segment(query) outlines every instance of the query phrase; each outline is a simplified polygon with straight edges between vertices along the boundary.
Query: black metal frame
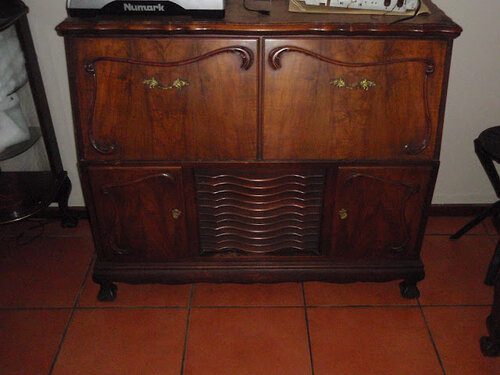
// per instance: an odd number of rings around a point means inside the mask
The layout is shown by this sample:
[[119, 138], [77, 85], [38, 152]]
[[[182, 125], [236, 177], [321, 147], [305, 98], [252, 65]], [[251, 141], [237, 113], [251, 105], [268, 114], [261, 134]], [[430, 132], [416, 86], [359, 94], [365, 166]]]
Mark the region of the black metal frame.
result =
[[[68, 212], [68, 201], [71, 190], [71, 182], [66, 172], [63, 168], [56, 137], [39, 66], [27, 17], [28, 9], [21, 0], [4, 0], [0, 7], [0, 31], [15, 25], [20, 44], [25, 57], [27, 73], [45, 147], [51, 170], [47, 174], [39, 172], [0, 172], [0, 196], [1, 201], [2, 185], [11, 189], [15, 189], [17, 183], [25, 185], [30, 182], [30, 177], [32, 177], [33, 184], [32, 188], [36, 190], [38, 181], [43, 180], [45, 184], [39, 184], [38, 187], [45, 190], [36, 195], [36, 199], [30, 201], [29, 197], [17, 206], [13, 205], [12, 209], [6, 210], [0, 210], [0, 224], [18, 221], [30, 216], [49, 206], [53, 202], [57, 202], [61, 213], [63, 227], [75, 227], [79, 220]], [[30, 191], [23, 186], [23, 190]]]
[[[482, 146], [481, 136], [474, 140], [475, 151], [495, 191], [498, 198], [500, 198], [500, 179], [497, 171], [493, 163], [493, 161], [500, 163], [500, 161], [492, 155]], [[483, 221], [486, 217], [497, 217], [500, 213], [500, 199], [484, 211], [451, 236], [450, 239], [456, 240]], [[484, 283], [490, 286], [494, 286], [496, 277], [500, 270], [500, 241], [499, 241], [489, 266]]]

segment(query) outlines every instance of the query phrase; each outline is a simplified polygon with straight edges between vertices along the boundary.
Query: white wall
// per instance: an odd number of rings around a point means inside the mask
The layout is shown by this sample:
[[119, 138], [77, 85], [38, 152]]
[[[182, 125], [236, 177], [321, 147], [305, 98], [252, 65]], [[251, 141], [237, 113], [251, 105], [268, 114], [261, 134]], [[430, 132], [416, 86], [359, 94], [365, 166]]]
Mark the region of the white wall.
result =
[[[474, 154], [472, 142], [482, 129], [500, 123], [500, 27], [497, 19], [500, 15], [500, 0], [435, 0], [435, 3], [465, 29], [462, 36], [455, 41], [442, 146], [441, 165], [433, 203], [481, 203], [490, 202], [495, 199], [492, 188]], [[54, 27], [66, 17], [65, 0], [24, 0], [30, 8], [29, 18], [37, 51], [64, 166], [69, 173], [74, 186], [70, 201], [70, 205], [79, 206], [84, 205], [76, 167], [76, 161], [69, 93], [65, 62], [63, 39], [57, 36]]]
[[473, 141], [482, 130], [494, 125], [500, 125], [500, 42], [500, 26], [498, 20], [500, 16], [500, 0], [435, 0], [434, 2], [439, 6], [465, 30], [455, 42], [451, 69], [441, 155], [441, 165], [433, 202], [438, 203], [483, 203], [495, 201], [494, 191], [474, 153]]

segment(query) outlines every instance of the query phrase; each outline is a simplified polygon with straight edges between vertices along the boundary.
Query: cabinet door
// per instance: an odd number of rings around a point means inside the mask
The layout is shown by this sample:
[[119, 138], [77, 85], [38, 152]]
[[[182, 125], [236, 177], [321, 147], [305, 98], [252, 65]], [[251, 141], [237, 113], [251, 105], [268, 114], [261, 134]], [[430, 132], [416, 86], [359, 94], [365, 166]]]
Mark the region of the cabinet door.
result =
[[106, 160], [242, 160], [255, 159], [257, 152], [257, 70], [255, 63], [256, 41], [251, 39], [179, 37], [178, 38], [74, 38], [69, 45], [69, 66], [73, 90], [77, 91], [78, 103], [77, 119], [81, 128], [79, 147], [85, 159]]
[[333, 230], [333, 246], [331, 255], [335, 260], [364, 261], [387, 259], [418, 259], [419, 255], [418, 245], [420, 232], [423, 228], [422, 218], [430, 186], [433, 181], [432, 167], [405, 168], [367, 167], [341, 167], [338, 172], [334, 207]]
[[138, 262], [168, 261], [181, 259], [187, 257], [186, 250], [186, 226], [181, 167], [160, 168], [90, 167], [88, 173], [97, 219], [97, 240], [100, 250], [100, 254], [105, 260], [125, 262], [130, 261]]
[[263, 110], [263, 155], [265, 159], [390, 159], [433, 158], [439, 132], [438, 127], [447, 42], [423, 40], [311, 38], [307, 39], [267, 39], [264, 47], [269, 60], [265, 66]]

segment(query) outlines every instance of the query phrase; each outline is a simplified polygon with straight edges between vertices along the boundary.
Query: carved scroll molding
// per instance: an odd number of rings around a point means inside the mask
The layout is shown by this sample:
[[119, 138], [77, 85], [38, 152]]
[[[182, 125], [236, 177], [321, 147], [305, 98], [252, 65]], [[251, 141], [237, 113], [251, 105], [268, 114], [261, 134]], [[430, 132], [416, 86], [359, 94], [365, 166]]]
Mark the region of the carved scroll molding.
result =
[[134, 251], [129, 248], [122, 248], [117, 245], [116, 230], [121, 224], [121, 219], [119, 214], [120, 210], [117, 203], [116, 198], [113, 194], [113, 190], [126, 187], [140, 184], [152, 179], [160, 178], [165, 180], [169, 183], [175, 183], [175, 179], [170, 173], [157, 173], [159, 174], [150, 175], [130, 181], [119, 183], [106, 184], [101, 187], [101, 193], [105, 196], [109, 197], [113, 211], [112, 224], [107, 235], [110, 248], [117, 255], [125, 255], [130, 254]]
[[411, 155], [415, 155], [420, 153], [426, 149], [428, 145], [432, 126], [430, 112], [428, 96], [428, 77], [434, 73], [435, 69], [435, 63], [429, 59], [419, 58], [414, 58], [387, 60], [367, 63], [348, 62], [332, 59], [303, 48], [292, 46], [283, 46], [272, 49], [269, 55], [269, 63], [274, 70], [281, 69], [282, 65], [281, 60], [283, 54], [292, 52], [304, 54], [305, 55], [333, 65], [345, 67], [357, 68], [383, 66], [401, 64], [415, 63], [423, 65], [424, 72], [423, 87], [423, 99], [425, 122], [425, 129], [423, 139], [417, 143], [408, 143], [403, 145], [402, 151], [407, 154]]
[[93, 129], [93, 122], [95, 114], [95, 108], [97, 100], [97, 94], [98, 80], [97, 67], [100, 62], [110, 62], [168, 68], [182, 66], [191, 64], [225, 53], [231, 53], [239, 55], [242, 62], [240, 66], [242, 70], [249, 70], [253, 64], [254, 60], [254, 55], [251, 49], [243, 46], [231, 46], [214, 50], [204, 54], [191, 58], [177, 61], [165, 62], [138, 60], [124, 58], [110, 57], [102, 56], [86, 63], [84, 68], [87, 73], [92, 76], [92, 92], [91, 107], [89, 112], [88, 125], [88, 134], [92, 147], [98, 152], [102, 154], [112, 154], [116, 151], [117, 145], [113, 143], [101, 143], [96, 140]]
[[411, 184], [371, 175], [363, 173], [352, 173], [346, 177], [343, 183], [343, 188], [348, 188], [348, 185], [352, 184], [354, 180], [364, 178], [373, 180], [381, 183], [400, 186], [405, 189], [405, 193], [401, 202], [400, 211], [398, 215], [399, 219], [399, 224], [404, 230], [404, 236], [400, 244], [389, 246], [387, 249], [397, 254], [403, 253], [406, 249], [410, 240], [409, 226], [406, 220], [406, 207], [408, 202], [411, 197], [419, 192], [420, 186], [416, 184]]

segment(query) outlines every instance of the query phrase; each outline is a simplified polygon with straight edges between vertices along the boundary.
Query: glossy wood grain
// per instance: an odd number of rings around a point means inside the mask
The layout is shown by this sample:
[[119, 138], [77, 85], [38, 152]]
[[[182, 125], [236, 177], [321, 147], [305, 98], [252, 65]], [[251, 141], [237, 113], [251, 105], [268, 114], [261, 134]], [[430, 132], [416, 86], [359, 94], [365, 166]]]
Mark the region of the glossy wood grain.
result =
[[347, 260], [355, 262], [362, 260], [405, 259], [418, 259], [419, 251], [416, 247], [419, 238], [422, 216], [432, 177], [432, 169], [425, 167], [415, 168], [341, 167], [338, 174], [333, 219], [333, 245], [331, 256], [337, 260]]
[[[145, 39], [92, 39], [75, 41], [72, 45], [74, 60], [72, 64], [77, 70], [75, 79], [78, 91], [82, 149], [85, 157], [89, 159], [166, 159], [181, 160], [254, 159], [256, 155], [257, 129], [257, 83], [256, 70], [253, 63], [256, 44], [254, 40], [210, 39]], [[182, 87], [168, 89], [176, 80], [185, 82]]]
[[70, 18], [58, 27], [59, 34], [84, 35], [154, 34], [167, 33], [185, 33], [208, 34], [214, 33], [235, 34], [267, 34], [271, 33], [290, 34], [319, 34], [399, 36], [405, 35], [417, 37], [426, 36], [436, 36], [446, 38], [454, 38], [461, 34], [461, 28], [456, 24], [431, 2], [427, 1], [432, 14], [421, 15], [412, 20], [392, 25], [397, 18], [390, 16], [310, 14], [288, 12], [288, 0], [273, 0], [271, 4], [271, 14], [267, 16], [245, 10], [242, 0], [228, 0], [226, 4], [226, 15], [224, 19], [218, 20], [198, 20], [187, 17], [129, 17], [125, 19], [121, 17]]
[[181, 169], [177, 167], [161, 168], [131, 168], [123, 167], [117, 168], [95, 167], [88, 170], [97, 220], [97, 233], [100, 239], [100, 258], [122, 262], [141, 261], [168, 261], [186, 258], [188, 254], [183, 250], [187, 239], [186, 228], [186, 218]]
[[[359, 39], [266, 39], [265, 54], [269, 56], [264, 76], [263, 154], [265, 159], [384, 159], [433, 158], [439, 121], [441, 91], [444, 74], [446, 43], [437, 41], [369, 40]], [[362, 88], [359, 84], [365, 80], [371, 82], [373, 86]], [[335, 86], [335, 80], [342, 80], [344, 87]]]

